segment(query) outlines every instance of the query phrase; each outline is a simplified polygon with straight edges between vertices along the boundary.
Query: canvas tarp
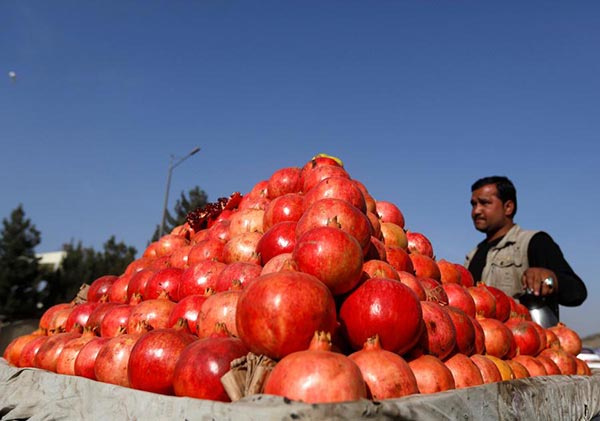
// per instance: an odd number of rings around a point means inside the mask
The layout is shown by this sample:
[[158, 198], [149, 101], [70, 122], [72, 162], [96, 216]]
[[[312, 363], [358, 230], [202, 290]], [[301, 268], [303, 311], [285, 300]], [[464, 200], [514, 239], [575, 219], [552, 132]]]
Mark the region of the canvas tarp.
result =
[[239, 420], [346, 420], [350, 419], [473, 420], [588, 420], [600, 412], [600, 371], [591, 376], [547, 376], [509, 381], [427, 395], [416, 395], [376, 402], [367, 400], [343, 403], [312, 405], [267, 395], [253, 395], [232, 403], [226, 403], [180, 397], [164, 396], [102, 383], [79, 377], [60, 375], [37, 369], [21, 369], [9, 366], [5, 360], [0, 359], [0, 420], [26, 419], [35, 420]]

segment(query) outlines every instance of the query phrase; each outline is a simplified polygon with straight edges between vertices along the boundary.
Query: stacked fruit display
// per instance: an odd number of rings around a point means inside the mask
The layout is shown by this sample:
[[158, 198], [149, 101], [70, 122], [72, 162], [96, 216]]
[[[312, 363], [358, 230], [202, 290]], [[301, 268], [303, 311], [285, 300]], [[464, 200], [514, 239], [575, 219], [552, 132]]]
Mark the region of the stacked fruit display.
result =
[[187, 222], [153, 243], [120, 276], [107, 275], [91, 282], [85, 303], [64, 303], [53, 306], [42, 317], [37, 331], [13, 340], [3, 355], [12, 366], [31, 367], [157, 393], [229, 402], [230, 398], [220, 380], [240, 358], [249, 355], [263, 356], [272, 362], [260, 391], [312, 403], [394, 398], [417, 393], [423, 394], [532, 376], [591, 374], [586, 364], [577, 357], [582, 345], [578, 334], [563, 324], [546, 329], [532, 321], [526, 308], [500, 290], [482, 283], [475, 285], [469, 272], [460, 264], [436, 257], [430, 240], [421, 233], [407, 228], [400, 207], [388, 201], [375, 199], [361, 182], [352, 178], [339, 159], [320, 153], [300, 167], [279, 168], [244, 195], [237, 193], [190, 213]]

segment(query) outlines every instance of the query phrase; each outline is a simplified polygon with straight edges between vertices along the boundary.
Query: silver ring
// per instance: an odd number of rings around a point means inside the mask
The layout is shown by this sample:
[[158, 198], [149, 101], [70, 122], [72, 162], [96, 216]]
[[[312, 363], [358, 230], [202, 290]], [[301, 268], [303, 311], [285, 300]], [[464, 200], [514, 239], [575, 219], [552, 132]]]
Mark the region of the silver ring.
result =
[[549, 278], [545, 278], [542, 282], [547, 286], [552, 289], [554, 286], [554, 279], [551, 277], [547, 277]]

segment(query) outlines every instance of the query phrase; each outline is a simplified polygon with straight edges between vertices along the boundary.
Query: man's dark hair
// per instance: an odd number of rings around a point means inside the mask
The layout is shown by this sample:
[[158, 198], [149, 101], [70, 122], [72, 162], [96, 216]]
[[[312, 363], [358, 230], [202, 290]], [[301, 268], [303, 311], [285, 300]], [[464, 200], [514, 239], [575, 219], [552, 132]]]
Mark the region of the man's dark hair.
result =
[[471, 192], [472, 192], [486, 185], [494, 184], [496, 186], [498, 194], [498, 198], [504, 203], [508, 200], [512, 200], [514, 204], [514, 210], [511, 217], [515, 216], [517, 209], [517, 204], [516, 189], [514, 185], [511, 180], [504, 176], [488, 176], [490, 177], [485, 177], [478, 180], [471, 186]]

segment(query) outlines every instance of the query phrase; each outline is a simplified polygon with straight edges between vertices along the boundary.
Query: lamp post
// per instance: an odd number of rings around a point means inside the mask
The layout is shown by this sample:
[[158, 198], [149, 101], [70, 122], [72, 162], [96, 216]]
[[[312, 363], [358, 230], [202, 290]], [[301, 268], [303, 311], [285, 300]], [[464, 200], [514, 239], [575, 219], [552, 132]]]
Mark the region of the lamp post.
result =
[[166, 190], [163, 209], [162, 218], [161, 223], [159, 229], [159, 237], [160, 239], [163, 235], [167, 210], [168, 199], [172, 173], [173, 169], [179, 165], [185, 160], [200, 151], [200, 147], [196, 147], [185, 156], [181, 158], [174, 162], [175, 156], [171, 155], [168, 171]]

